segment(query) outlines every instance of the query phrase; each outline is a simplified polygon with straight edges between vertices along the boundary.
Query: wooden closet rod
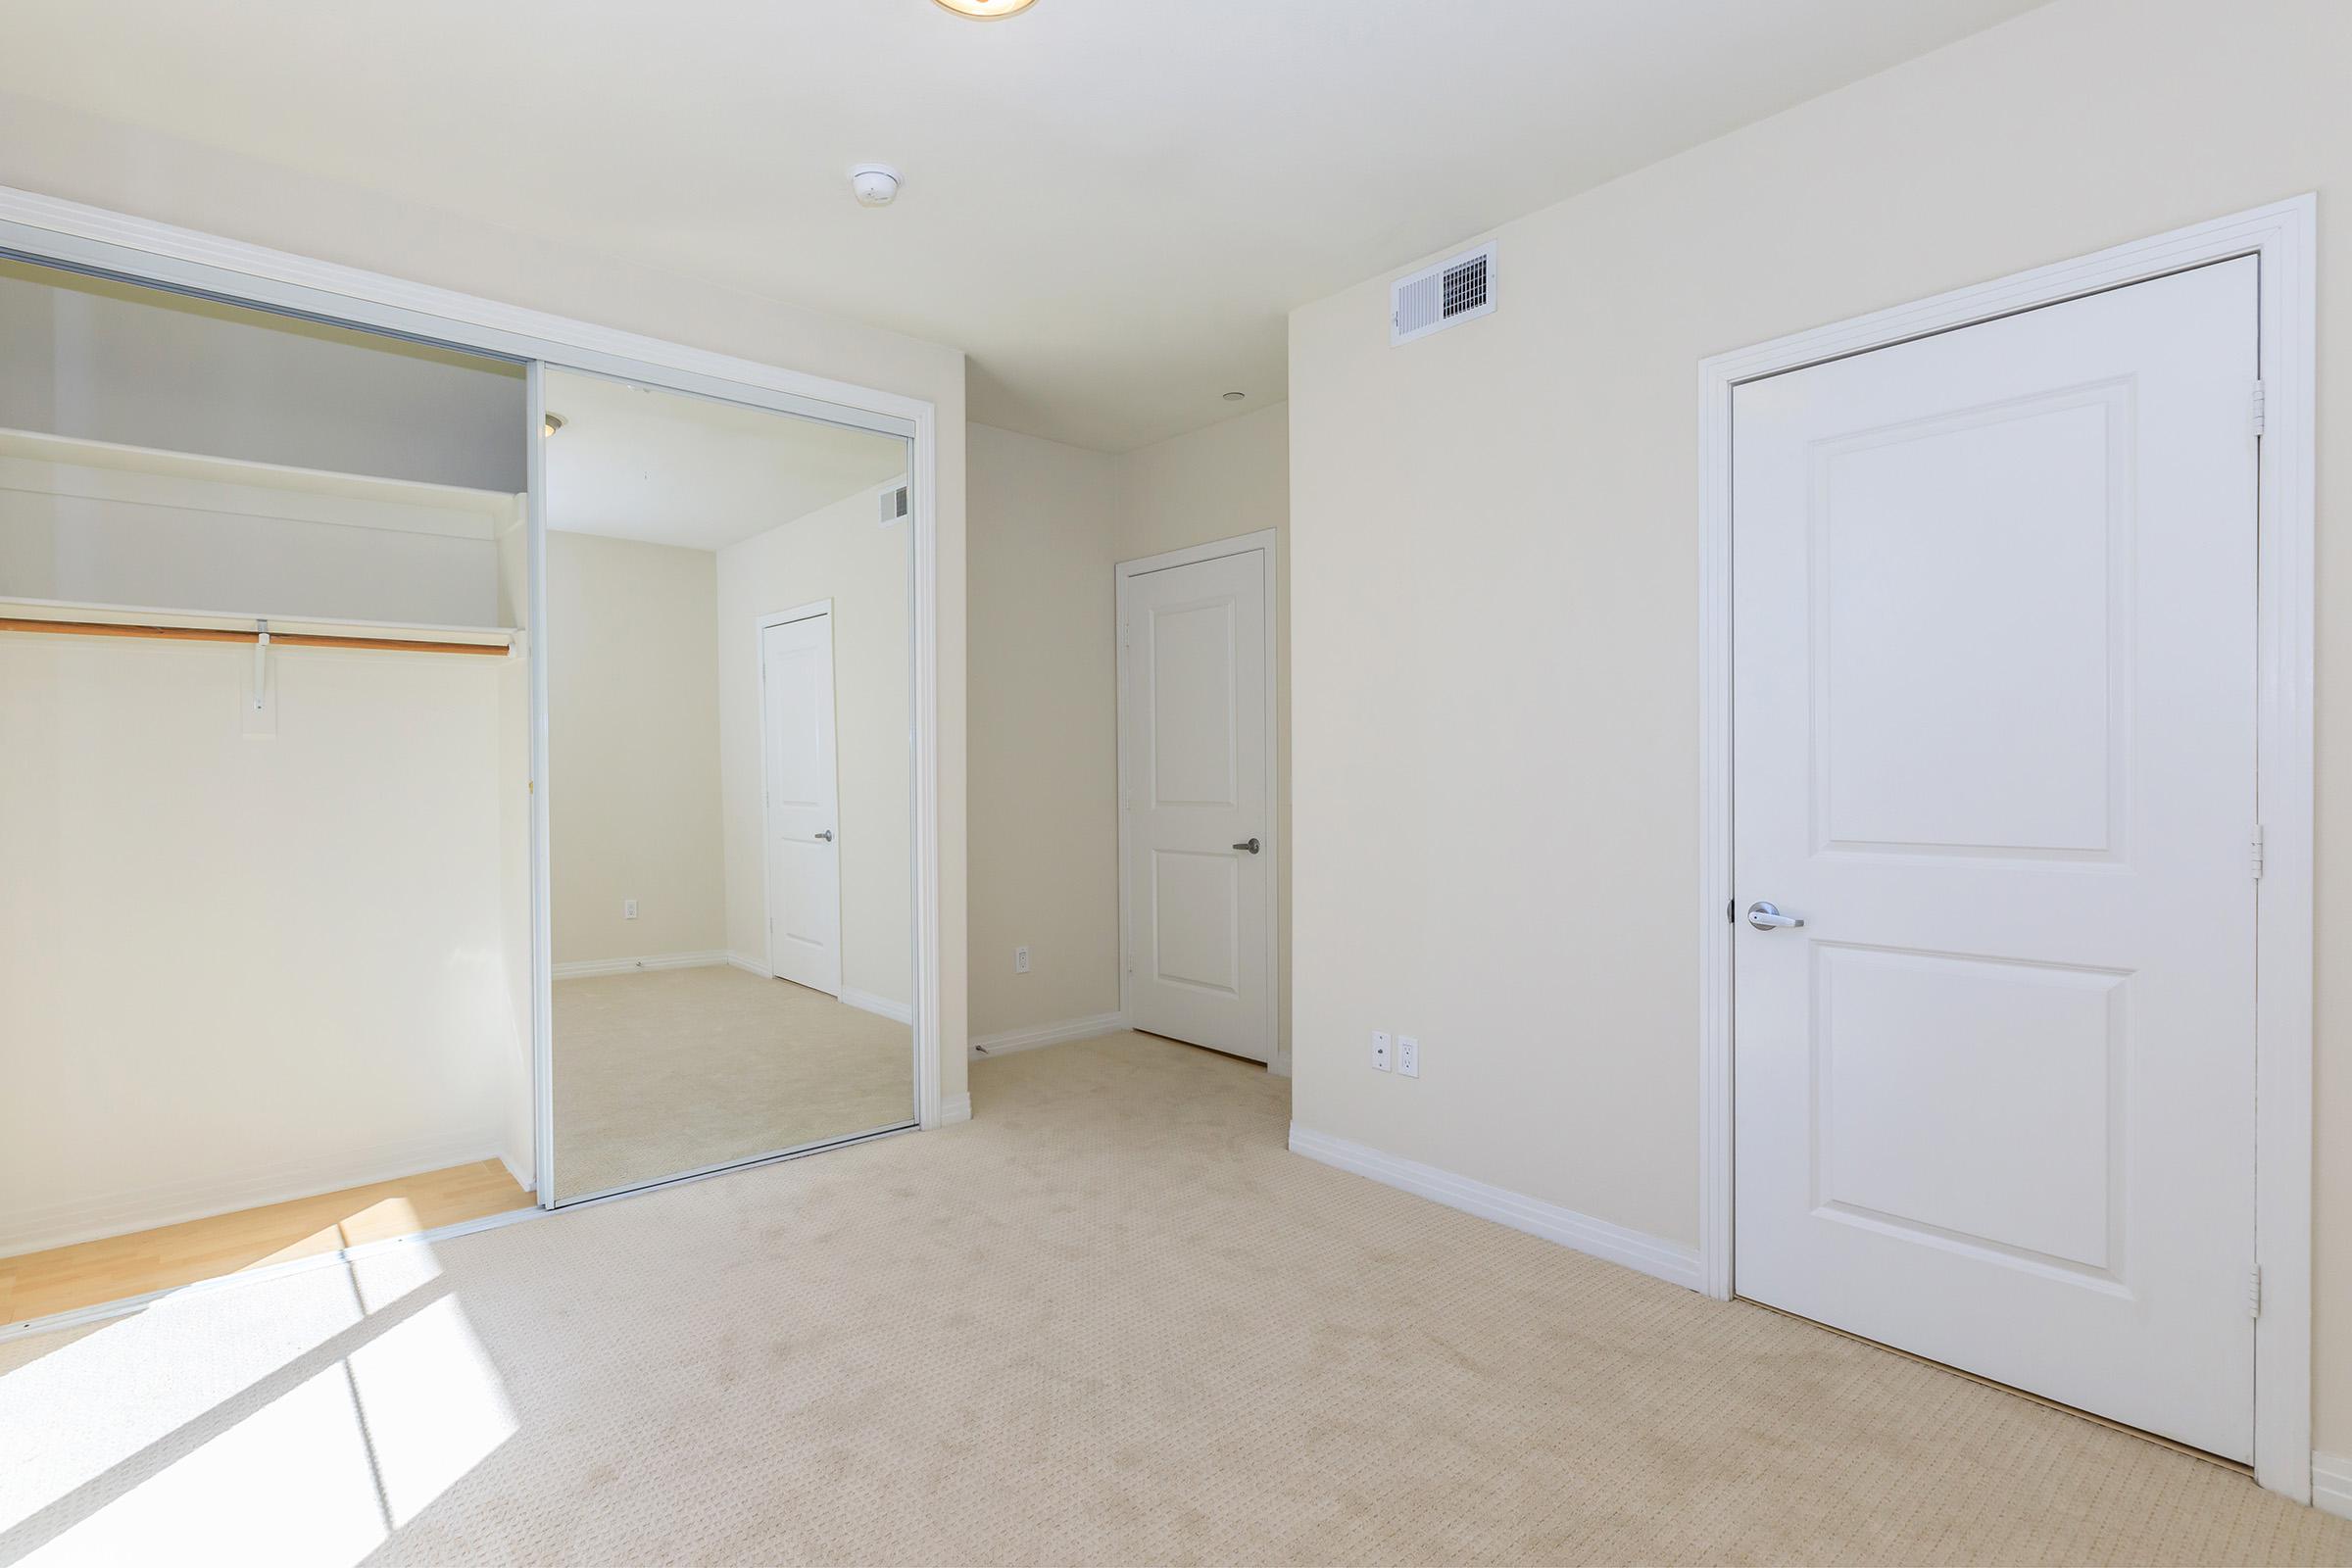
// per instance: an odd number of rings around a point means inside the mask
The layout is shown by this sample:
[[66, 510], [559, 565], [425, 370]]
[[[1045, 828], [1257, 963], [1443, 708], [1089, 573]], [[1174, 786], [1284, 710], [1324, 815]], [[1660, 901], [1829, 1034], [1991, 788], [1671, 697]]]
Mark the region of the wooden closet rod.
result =
[[[257, 631], [228, 629], [0, 617], [0, 631], [252, 644], [260, 637]], [[504, 657], [510, 653], [506, 645], [357, 636], [270, 632], [267, 635], [271, 646], [321, 647]]]

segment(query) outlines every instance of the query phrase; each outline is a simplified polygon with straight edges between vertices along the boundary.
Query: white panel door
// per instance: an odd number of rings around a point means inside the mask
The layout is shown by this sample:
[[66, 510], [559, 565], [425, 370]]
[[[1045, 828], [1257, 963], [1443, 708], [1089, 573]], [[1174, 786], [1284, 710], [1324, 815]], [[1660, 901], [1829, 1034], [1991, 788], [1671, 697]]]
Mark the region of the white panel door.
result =
[[1125, 873], [1129, 1021], [1134, 1027], [1266, 1062], [1274, 1046], [1269, 908], [1271, 811], [1267, 740], [1268, 689], [1263, 553], [1254, 550], [1122, 578], [1122, 766], [1127, 861]]
[[[2251, 1456], [2255, 968], [2256, 263], [2219, 265], [1753, 382], [1735, 392], [1736, 1286], [1740, 1294], [2228, 1456]], [[1804, 925], [1757, 930], [1746, 913], [1760, 900]]]
[[773, 975], [836, 996], [841, 989], [839, 862], [835, 710], [830, 613], [822, 612], [763, 628], [761, 652], [765, 808], [768, 964]]

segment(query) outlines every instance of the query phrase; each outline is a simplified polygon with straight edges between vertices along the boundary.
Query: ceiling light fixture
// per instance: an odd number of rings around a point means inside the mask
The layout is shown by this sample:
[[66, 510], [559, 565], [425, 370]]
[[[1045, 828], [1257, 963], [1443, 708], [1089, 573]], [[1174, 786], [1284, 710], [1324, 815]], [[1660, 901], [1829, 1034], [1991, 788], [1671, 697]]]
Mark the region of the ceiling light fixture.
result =
[[1246, 393], [1238, 390], [1227, 391], [1222, 394], [1222, 399], [1229, 402], [1240, 401], [1246, 397]]
[[548, 413], [544, 416], [542, 432], [544, 437], [552, 437], [565, 425], [566, 421], [564, 417], [553, 413]]
[[943, 8], [961, 16], [977, 20], [994, 20], [1007, 17], [1026, 9], [1034, 0], [935, 0]]

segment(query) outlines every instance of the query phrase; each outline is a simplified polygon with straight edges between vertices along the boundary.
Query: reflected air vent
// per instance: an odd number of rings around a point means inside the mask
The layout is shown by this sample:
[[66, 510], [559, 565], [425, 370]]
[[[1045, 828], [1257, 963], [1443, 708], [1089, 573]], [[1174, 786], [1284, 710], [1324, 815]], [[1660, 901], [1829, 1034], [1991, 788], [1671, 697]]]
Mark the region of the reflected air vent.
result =
[[1392, 289], [1392, 345], [1400, 344], [1469, 318], [1489, 314], [1494, 310], [1493, 269], [1494, 246], [1491, 243], [1397, 280]]
[[879, 493], [879, 523], [886, 526], [907, 517], [909, 509], [909, 488], [904, 484]]

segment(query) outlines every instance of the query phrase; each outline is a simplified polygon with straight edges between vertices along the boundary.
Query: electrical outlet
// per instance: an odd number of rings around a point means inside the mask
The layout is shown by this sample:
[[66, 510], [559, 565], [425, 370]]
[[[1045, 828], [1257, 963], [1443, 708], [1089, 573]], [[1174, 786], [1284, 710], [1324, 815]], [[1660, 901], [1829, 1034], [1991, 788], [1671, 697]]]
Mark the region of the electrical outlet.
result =
[[624, 900], [624, 919], [633, 920], [639, 918], [639, 907], [637, 899], [632, 898]]
[[1030, 972], [1031, 964], [1030, 949], [1026, 946], [1020, 946], [1015, 949], [1014, 965], [1014, 972], [1024, 974]]
[[1385, 1072], [1391, 1070], [1391, 1037], [1386, 1031], [1376, 1031], [1371, 1032], [1371, 1056], [1373, 1069]]
[[1418, 1042], [1415, 1037], [1398, 1036], [1396, 1040], [1396, 1062], [1399, 1073], [1404, 1076], [1417, 1077], [1419, 1066]]

